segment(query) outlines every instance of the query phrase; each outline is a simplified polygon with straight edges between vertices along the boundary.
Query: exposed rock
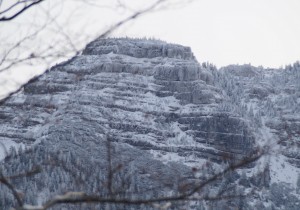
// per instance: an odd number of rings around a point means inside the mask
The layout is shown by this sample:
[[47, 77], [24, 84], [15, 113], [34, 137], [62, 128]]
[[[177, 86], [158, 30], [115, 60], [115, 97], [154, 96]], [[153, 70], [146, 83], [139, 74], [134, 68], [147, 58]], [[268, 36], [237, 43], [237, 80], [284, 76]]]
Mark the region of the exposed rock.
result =
[[[243, 107], [247, 101], [260, 100], [260, 107], [270, 107], [269, 98], [279, 91], [269, 82], [265, 82], [262, 70], [248, 65], [240, 67], [231, 66], [219, 71], [208, 66], [199, 65], [189, 47], [165, 43], [161, 41], [138, 39], [98, 39], [88, 45], [81, 55], [54, 67], [49, 71], [25, 85], [21, 91], [5, 100], [0, 107], [0, 142], [7, 145], [31, 147], [24, 152], [19, 150], [19, 155], [13, 153], [5, 159], [3, 166], [7, 174], [28, 169], [34, 165], [42, 165], [44, 172], [15, 185], [26, 194], [26, 202], [34, 204], [37, 197], [42, 201], [52, 196], [69, 190], [94, 192], [105, 194], [108, 165], [108, 153], [112, 153], [114, 166], [121, 165], [113, 186], [118, 190], [126, 178], [126, 186], [122, 186], [127, 193], [135, 190], [151, 192], [146, 196], [158, 197], [177, 190], [180, 180], [191, 180], [195, 178], [191, 167], [202, 168], [211, 164], [211, 168], [203, 169], [203, 173], [210, 174], [225, 162], [237, 161], [255, 150], [263, 136], [258, 127], [262, 125], [274, 130], [273, 134], [280, 138], [281, 129], [288, 129], [282, 125], [283, 121], [276, 117], [277, 124], [261, 118], [256, 109], [248, 115], [248, 108]], [[233, 189], [253, 187], [266, 188], [273, 182], [269, 171], [267, 176], [263, 177], [253, 175], [249, 178], [244, 176], [239, 185]], [[298, 128], [299, 119], [285, 118], [293, 139], [299, 139]], [[1, 195], [8, 191], [0, 190], [0, 202], [4, 207], [12, 206], [12, 199]], [[241, 176], [237, 173], [230, 176], [226, 185], [230, 190]], [[298, 158], [297, 153], [287, 152], [284, 157], [290, 157], [289, 162]], [[236, 200], [225, 204], [231, 207], [238, 205]], [[272, 114], [265, 108], [261, 108], [267, 117]], [[262, 205], [257, 198], [251, 197], [257, 205]], [[298, 93], [286, 89], [285, 92]], [[253, 165], [244, 170], [252, 170]], [[275, 203], [276, 208], [282, 204]]]

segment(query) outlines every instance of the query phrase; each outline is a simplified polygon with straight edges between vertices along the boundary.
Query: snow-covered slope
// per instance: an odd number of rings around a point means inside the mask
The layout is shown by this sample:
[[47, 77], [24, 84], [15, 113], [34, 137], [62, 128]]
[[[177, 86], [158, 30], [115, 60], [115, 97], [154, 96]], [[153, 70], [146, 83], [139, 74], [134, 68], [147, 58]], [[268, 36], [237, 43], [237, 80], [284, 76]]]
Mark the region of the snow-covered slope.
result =
[[300, 86], [300, 64], [297, 62], [292, 65], [287, 66], [283, 69], [269, 69], [257, 68], [250, 65], [233, 65], [222, 68], [219, 72], [221, 75], [218, 83], [219, 87], [223, 87], [229, 98], [232, 110], [239, 112], [242, 116], [250, 121], [256, 134], [256, 141], [260, 146], [269, 148], [270, 154], [262, 159], [264, 163], [270, 171], [270, 181], [271, 199], [276, 207], [286, 209], [299, 209], [300, 167]]
[[[135, 39], [99, 39], [89, 44], [81, 55], [54, 67], [49, 71], [25, 85], [22, 90], [2, 102], [0, 108], [0, 142], [7, 148], [2, 151], [11, 150], [2, 164], [7, 174], [12, 174], [29, 168], [35, 165], [41, 165], [44, 171], [34, 177], [15, 183], [25, 193], [27, 203], [42, 202], [52, 196], [69, 190], [84, 191], [91, 193], [106, 193], [105, 184], [107, 177], [107, 153], [111, 153], [113, 157], [113, 165], [122, 165], [114, 183], [116, 189], [121, 187], [126, 177], [124, 192], [147, 191], [147, 196], [157, 196], [176, 191], [180, 180], [196, 179], [194, 171], [196, 167], [204, 177], [224, 166], [225, 162], [238, 160], [250, 153], [259, 146], [272, 146], [272, 154], [254, 165], [233, 174], [214, 187], [215, 193], [228, 188], [227, 192], [246, 191], [253, 188], [265, 193], [251, 196], [243, 203], [237, 201], [215, 202], [208, 204], [213, 208], [217, 209], [224, 204], [233, 209], [239, 206], [280, 209], [280, 205], [286, 204], [278, 198], [283, 191], [275, 191], [282, 184], [290, 194], [288, 198], [298, 202], [296, 184], [299, 164], [298, 159], [299, 148], [295, 146], [290, 150], [290, 143], [299, 141], [299, 96], [299, 70], [295, 66], [290, 70], [268, 70], [245, 66], [231, 66], [218, 70], [211, 65], [205, 64], [200, 65], [195, 59], [190, 48], [155, 40]], [[0, 188], [0, 202], [3, 207], [11, 206], [12, 198], [5, 189]], [[264, 167], [266, 163], [270, 164], [266, 171]], [[8, 149], [9, 145], [13, 145], [15, 149]], [[196, 204], [205, 207], [207, 203]], [[138, 193], [142, 198], [146, 193]], [[288, 100], [294, 100], [291, 106]], [[259, 174], [263, 168], [264, 175]], [[281, 140], [280, 145], [275, 142]]]

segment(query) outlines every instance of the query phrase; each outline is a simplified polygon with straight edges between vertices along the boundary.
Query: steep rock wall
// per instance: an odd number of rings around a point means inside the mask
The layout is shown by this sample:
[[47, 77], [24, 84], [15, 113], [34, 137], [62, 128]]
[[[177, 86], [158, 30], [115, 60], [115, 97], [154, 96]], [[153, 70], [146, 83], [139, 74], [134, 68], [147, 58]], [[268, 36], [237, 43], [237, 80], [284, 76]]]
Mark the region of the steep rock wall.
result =
[[[221, 107], [231, 102], [227, 92], [218, 83], [219, 73], [205, 66], [201, 66], [195, 59], [190, 48], [154, 40], [134, 39], [99, 39], [89, 44], [81, 55], [54, 67], [49, 71], [24, 86], [23, 90], [4, 101], [0, 107], [0, 142], [6, 145], [29, 147], [25, 152], [19, 151], [20, 157], [13, 152], [6, 158], [3, 166], [9, 175], [37, 164], [44, 168], [43, 173], [16, 185], [27, 194], [27, 202], [35, 203], [37, 196], [41, 202], [52, 196], [69, 190], [93, 192], [99, 192], [99, 188], [107, 177], [107, 154], [112, 153], [114, 165], [121, 164], [122, 169], [116, 179], [114, 188], [119, 188], [125, 179], [130, 179], [129, 185], [125, 187], [128, 192], [137, 189], [152, 192], [155, 197], [175, 190], [183, 176], [186, 180], [194, 179], [191, 167], [203, 168], [211, 160], [216, 167], [222, 162], [239, 159], [252, 152], [256, 145], [256, 136], [250, 121], [238, 113], [227, 111]], [[12, 201], [5, 198], [2, 202], [2, 206], [10, 206]], [[234, 174], [231, 183], [235, 183], [240, 174]], [[261, 183], [256, 178], [253, 183]], [[108, 193], [102, 189], [101, 193]], [[3, 194], [8, 193], [4, 189]]]

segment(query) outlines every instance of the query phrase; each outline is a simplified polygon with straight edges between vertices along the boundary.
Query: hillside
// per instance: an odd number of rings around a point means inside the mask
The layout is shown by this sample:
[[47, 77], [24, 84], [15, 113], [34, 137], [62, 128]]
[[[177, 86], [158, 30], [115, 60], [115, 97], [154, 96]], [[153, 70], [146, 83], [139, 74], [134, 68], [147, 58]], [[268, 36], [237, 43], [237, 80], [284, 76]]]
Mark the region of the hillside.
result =
[[[255, 189], [255, 192], [244, 198], [236, 198], [218, 201], [200, 201], [184, 204], [173, 205], [171, 209], [218, 209], [222, 207], [246, 209], [300, 209], [299, 183], [300, 165], [300, 64], [296, 63], [283, 69], [266, 69], [249, 65], [232, 65], [219, 69], [208, 63], [199, 64], [189, 47], [154, 40], [121, 38], [119, 39], [101, 39], [91, 42], [81, 54], [68, 61], [55, 66], [41, 76], [32, 80], [17, 93], [2, 101], [0, 108], [0, 143], [5, 146], [9, 154], [5, 154], [4, 146], [0, 152], [1, 158], [7, 156], [2, 163], [4, 174], [9, 175], [24, 171], [37, 165], [42, 167], [43, 171], [35, 176], [15, 180], [14, 184], [24, 193], [26, 203], [37, 205], [58, 194], [62, 194], [68, 191], [82, 191], [92, 194], [96, 193], [105, 196], [109, 191], [106, 186], [109, 165], [118, 168], [111, 187], [115, 191], [120, 190], [131, 198], [141, 198], [158, 197], [178, 192], [182, 180], [192, 182], [203, 180], [230, 164], [246, 157], [258, 148], [269, 148], [269, 153], [256, 162], [247, 167], [237, 170], [217, 181], [202, 193], [211, 195], [220, 194], [228, 195], [245, 193]], [[0, 187], [0, 201], [1, 209], [8, 209], [16, 204], [6, 188]], [[65, 209], [107, 209], [102, 205], [87, 205], [85, 206], [65, 206]], [[134, 207], [111, 205], [110, 209], [153, 209], [153, 206]]]

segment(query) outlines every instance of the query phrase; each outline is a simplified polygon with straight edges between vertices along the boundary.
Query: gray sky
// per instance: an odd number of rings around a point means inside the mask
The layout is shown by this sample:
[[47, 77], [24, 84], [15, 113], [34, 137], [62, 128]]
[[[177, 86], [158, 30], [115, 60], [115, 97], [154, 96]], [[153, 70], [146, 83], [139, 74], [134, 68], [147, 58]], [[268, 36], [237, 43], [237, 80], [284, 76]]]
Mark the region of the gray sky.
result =
[[[113, 36], [146, 37], [159, 39], [174, 43], [182, 44], [191, 47], [199, 62], [207, 61], [220, 67], [225, 65], [250, 63], [255, 66], [274, 67], [292, 63], [300, 59], [300, 0], [194, 0], [194, 2], [183, 7], [179, 6], [165, 10], [150, 13], [127, 24], [114, 33]], [[51, 11], [51, 15], [64, 31], [64, 34], [56, 32], [59, 27], [53, 22], [39, 35], [38, 39], [31, 40], [27, 43], [28, 51], [36, 49], [40, 50], [49, 43], [54, 43], [55, 48], [71, 48], [66, 41], [65, 33], [71, 40], [75, 40], [75, 44], [78, 49], [82, 48], [88, 40], [93, 39], [107, 28], [117, 21], [129, 15], [130, 11], [119, 8], [96, 7], [92, 5], [82, 4], [78, 1], [72, 0], [52, 0], [44, 2], [41, 8], [33, 9], [14, 21], [6, 24], [0, 24], [0, 54], [5, 51], [6, 44], [21, 37], [31, 29], [42, 25], [44, 19], [50, 20], [45, 11]], [[17, 66], [9, 72], [0, 73], [0, 98], [26, 81], [35, 74], [41, 72], [49, 66], [35, 64], [28, 66]], [[129, 7], [134, 9], [144, 7], [148, 3], [154, 2], [154, 0], [123, 0], [130, 3]], [[101, 0], [96, 2], [100, 2], [104, 5], [110, 5], [117, 0]], [[60, 61], [52, 61], [51, 65], [56, 63]]]
[[266, 67], [277, 67], [294, 62], [300, 59], [300, 0], [199, 0], [183, 9], [171, 10], [153, 14], [144, 17], [128, 27], [123, 32], [129, 36], [139, 37], [140, 36], [151, 36], [165, 40], [190, 46], [200, 62], [204, 61], [208, 61], [215, 64], [219, 67], [230, 64], [238, 64], [250, 63], [254, 65], [262, 65]]

